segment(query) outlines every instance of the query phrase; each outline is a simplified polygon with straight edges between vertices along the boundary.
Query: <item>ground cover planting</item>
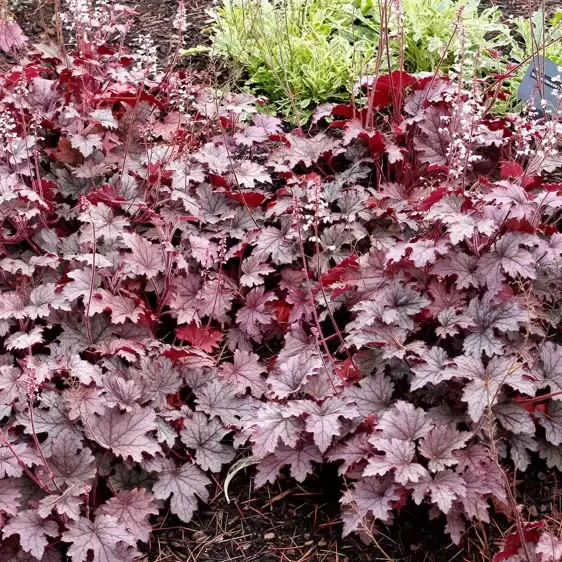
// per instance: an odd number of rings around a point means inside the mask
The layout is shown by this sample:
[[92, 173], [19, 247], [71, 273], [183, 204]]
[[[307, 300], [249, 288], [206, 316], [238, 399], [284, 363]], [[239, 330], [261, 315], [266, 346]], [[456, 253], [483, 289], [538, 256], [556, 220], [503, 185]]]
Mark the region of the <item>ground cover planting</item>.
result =
[[[65, 44], [35, 42], [5, 15], [0, 33], [3, 67], [0, 76], [0, 276], [0, 560], [106, 562], [157, 559], [152, 538], [166, 526], [186, 530], [208, 507], [239, 493], [240, 482], [251, 477], [250, 496], [290, 484], [270, 506], [301, 489], [332, 474], [334, 522], [339, 537], [357, 537], [366, 555], [389, 560], [407, 559], [388, 549], [410, 510], [417, 510], [465, 559], [551, 562], [562, 557], [562, 540], [556, 511], [521, 502], [520, 487], [544, 470], [555, 480], [562, 467], [562, 353], [560, 327], [562, 291], [562, 235], [558, 228], [562, 197], [560, 142], [562, 126], [558, 118], [538, 118], [532, 106], [515, 112], [509, 102], [519, 67], [481, 75], [484, 65], [463, 68], [470, 33], [460, 25], [459, 53], [428, 61], [428, 72], [383, 58], [395, 39], [388, 25], [369, 57], [372, 71], [331, 102], [314, 98], [297, 120], [282, 109], [296, 104], [280, 90], [278, 99], [218, 84], [215, 76], [179, 64], [189, 17], [181, 2], [174, 20], [178, 46], [165, 64], [152, 38], [142, 35], [133, 50], [125, 46], [133, 15], [127, 6], [73, 2], [60, 14]], [[321, 558], [314, 544], [292, 558], [279, 546], [276, 560], [341, 559], [337, 549]], [[338, 18], [329, 9], [310, 3], [320, 32]], [[492, 11], [471, 15], [503, 27]], [[233, 539], [228, 556], [246, 556]], [[204, 559], [201, 551], [188, 547], [191, 559]], [[489, 65], [503, 57], [488, 51]]]

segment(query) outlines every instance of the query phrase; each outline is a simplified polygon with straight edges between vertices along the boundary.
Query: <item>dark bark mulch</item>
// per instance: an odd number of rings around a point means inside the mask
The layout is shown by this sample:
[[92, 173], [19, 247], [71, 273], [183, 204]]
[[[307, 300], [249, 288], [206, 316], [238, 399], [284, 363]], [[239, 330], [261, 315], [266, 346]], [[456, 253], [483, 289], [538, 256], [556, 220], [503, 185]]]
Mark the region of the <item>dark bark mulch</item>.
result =
[[536, 11], [540, 9], [544, 10], [547, 15], [553, 15], [556, 10], [561, 8], [560, 0], [482, 0], [482, 4], [488, 6], [495, 6], [503, 12], [504, 17], [515, 16], [528, 16]]
[[172, 516], [162, 518], [156, 526], [147, 552], [150, 562], [208, 561], [213, 562], [239, 561], [244, 562], [369, 562], [377, 560], [389, 560], [397, 562], [448, 562], [452, 559], [483, 562], [479, 551], [470, 543], [460, 551], [444, 532], [444, 517], [432, 522], [428, 519], [428, 506], [417, 506], [410, 500], [391, 527], [380, 525], [380, 533], [376, 538], [378, 545], [363, 543], [358, 536], [341, 537], [342, 525], [339, 519], [339, 500], [343, 492], [342, 483], [333, 465], [319, 470], [316, 476], [308, 478], [302, 486], [289, 479], [280, 479], [273, 485], [257, 490], [253, 490], [250, 474], [238, 474], [229, 487], [230, 504], [226, 501], [221, 485], [217, 486], [216, 496], [206, 505], [202, 505], [190, 523], [183, 524]]
[[[170, 53], [177, 44], [176, 32], [172, 25], [178, 6], [177, 0], [121, 0], [121, 4], [127, 5], [139, 13], [135, 17], [135, 24], [127, 40], [128, 45], [135, 46], [138, 36], [149, 34], [159, 47], [160, 54], [163, 58]], [[56, 32], [54, 20], [55, 6], [55, 0], [12, 0], [11, 8], [18, 22], [26, 35], [35, 41], [53, 40], [56, 36]], [[208, 37], [203, 31], [211, 21], [206, 11], [213, 7], [215, 0], [185, 0], [185, 7], [187, 14], [188, 28], [184, 37], [183, 48], [192, 48], [208, 43]], [[64, 10], [64, 0], [61, 1]]]
[[[223, 478], [218, 481], [214, 498], [200, 508], [189, 525], [183, 524], [172, 515], [160, 518], [154, 529], [147, 553], [150, 562], [193, 562], [197, 561], [220, 562], [234, 561], [247, 562], [369, 562], [383, 560], [390, 562], [489, 562], [500, 548], [502, 537], [514, 530], [513, 516], [493, 507], [490, 514], [492, 525], [478, 524], [468, 528], [460, 548], [456, 547], [444, 531], [445, 517], [429, 520], [429, 505], [416, 506], [410, 499], [401, 509], [391, 526], [378, 525], [377, 544], [364, 544], [358, 536], [341, 537], [342, 529], [339, 501], [345, 487], [334, 465], [321, 468], [301, 485], [282, 477], [274, 484], [255, 491], [252, 487], [251, 470], [237, 475], [229, 486], [230, 504], [226, 501], [222, 486]], [[518, 482], [516, 502], [524, 508], [521, 514], [525, 521], [540, 520], [551, 517], [559, 521], [562, 507], [557, 471], [544, 471], [544, 464], [536, 459]]]

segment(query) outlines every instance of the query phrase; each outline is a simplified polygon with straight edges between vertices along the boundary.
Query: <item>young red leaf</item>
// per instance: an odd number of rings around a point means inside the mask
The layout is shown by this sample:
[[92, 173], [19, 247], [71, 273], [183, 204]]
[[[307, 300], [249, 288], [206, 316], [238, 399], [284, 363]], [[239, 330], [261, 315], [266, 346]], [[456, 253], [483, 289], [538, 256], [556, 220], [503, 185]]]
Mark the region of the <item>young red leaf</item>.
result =
[[504, 161], [500, 162], [501, 172], [501, 176], [504, 178], [514, 178], [518, 179], [523, 177], [525, 172], [521, 165], [516, 162], [512, 161]]
[[214, 348], [218, 347], [224, 336], [222, 332], [208, 326], [204, 327], [199, 327], [193, 322], [186, 326], [181, 326], [176, 329], [176, 336], [181, 339], [186, 341], [208, 353], [212, 353]]

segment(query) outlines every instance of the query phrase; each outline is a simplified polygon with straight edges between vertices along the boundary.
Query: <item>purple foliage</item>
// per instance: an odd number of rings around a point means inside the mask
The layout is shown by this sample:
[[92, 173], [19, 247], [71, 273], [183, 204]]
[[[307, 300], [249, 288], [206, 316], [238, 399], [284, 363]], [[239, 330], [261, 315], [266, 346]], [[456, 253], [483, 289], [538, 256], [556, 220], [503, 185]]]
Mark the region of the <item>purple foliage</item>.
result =
[[[474, 96], [442, 78], [405, 78], [404, 105], [389, 111], [375, 102], [380, 88], [396, 88], [395, 76], [383, 77], [368, 92], [366, 106], [336, 106], [315, 125], [326, 130], [311, 136], [299, 130], [284, 135], [279, 119], [259, 113], [258, 101], [249, 94], [221, 94], [193, 85], [185, 72], [141, 76], [129, 57], [111, 47], [66, 55], [52, 46], [31, 47], [23, 64], [1, 74], [1, 251], [0, 337], [4, 352], [0, 366], [0, 529], [3, 548], [31, 560], [56, 558], [54, 544], [66, 543], [72, 561], [129, 561], [138, 556], [137, 542], [149, 539], [151, 517], [164, 507], [186, 523], [210, 494], [212, 479], [240, 453], [250, 451], [258, 462], [255, 486], [273, 482], [283, 470], [301, 482], [322, 462], [336, 462], [349, 485], [341, 500], [344, 532], [374, 533], [378, 522], [389, 524], [408, 499], [429, 505], [458, 545], [470, 520], [488, 521], [491, 504], [507, 504], [506, 484], [514, 467], [526, 471], [532, 452], [562, 471], [562, 356], [559, 303], [562, 297], [562, 235], [557, 232], [562, 185], [543, 184], [540, 174], [558, 165], [552, 153], [555, 122], [533, 125], [520, 117], [491, 118]], [[531, 541], [544, 561], [561, 553], [560, 539], [545, 533]], [[105, 501], [96, 492], [103, 480], [112, 497]], [[9, 49], [24, 41], [19, 33]]]

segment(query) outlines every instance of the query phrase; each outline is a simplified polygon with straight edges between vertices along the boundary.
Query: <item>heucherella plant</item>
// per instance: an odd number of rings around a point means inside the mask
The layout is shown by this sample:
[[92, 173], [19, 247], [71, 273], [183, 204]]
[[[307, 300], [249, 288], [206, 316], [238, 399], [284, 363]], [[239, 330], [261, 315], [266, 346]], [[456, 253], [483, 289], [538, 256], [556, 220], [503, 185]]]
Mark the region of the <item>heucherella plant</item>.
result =
[[363, 87], [365, 101], [323, 106], [314, 114], [315, 134], [291, 130], [277, 117], [263, 113], [256, 96], [211, 91], [184, 70], [154, 71], [150, 47], [129, 55], [120, 45], [98, 44], [94, 27], [71, 50], [43, 44], [29, 46], [16, 22], [3, 22], [0, 47], [21, 61], [0, 74], [0, 345], [0, 556], [10, 559], [128, 562], [140, 557], [139, 544], [148, 541], [157, 515], [167, 513], [177, 524], [189, 522], [236, 456], [254, 456], [257, 487], [288, 474], [301, 482], [323, 462], [337, 463], [345, 487], [341, 499], [343, 530], [374, 538], [382, 524], [390, 524], [408, 501], [426, 505], [459, 546], [473, 521], [488, 522], [492, 503], [512, 514], [518, 539], [507, 537], [501, 556], [523, 561], [529, 552], [546, 562], [558, 559], [561, 543], [557, 528], [529, 521], [511, 493], [514, 473], [527, 470], [533, 460], [562, 470], [560, 304], [562, 300], [562, 247], [557, 226], [562, 205], [562, 186], [540, 178], [562, 165], [556, 146], [562, 131], [556, 120], [534, 122], [525, 117], [490, 118], [488, 98], [438, 74], [419, 79], [404, 72], [374, 76]]

